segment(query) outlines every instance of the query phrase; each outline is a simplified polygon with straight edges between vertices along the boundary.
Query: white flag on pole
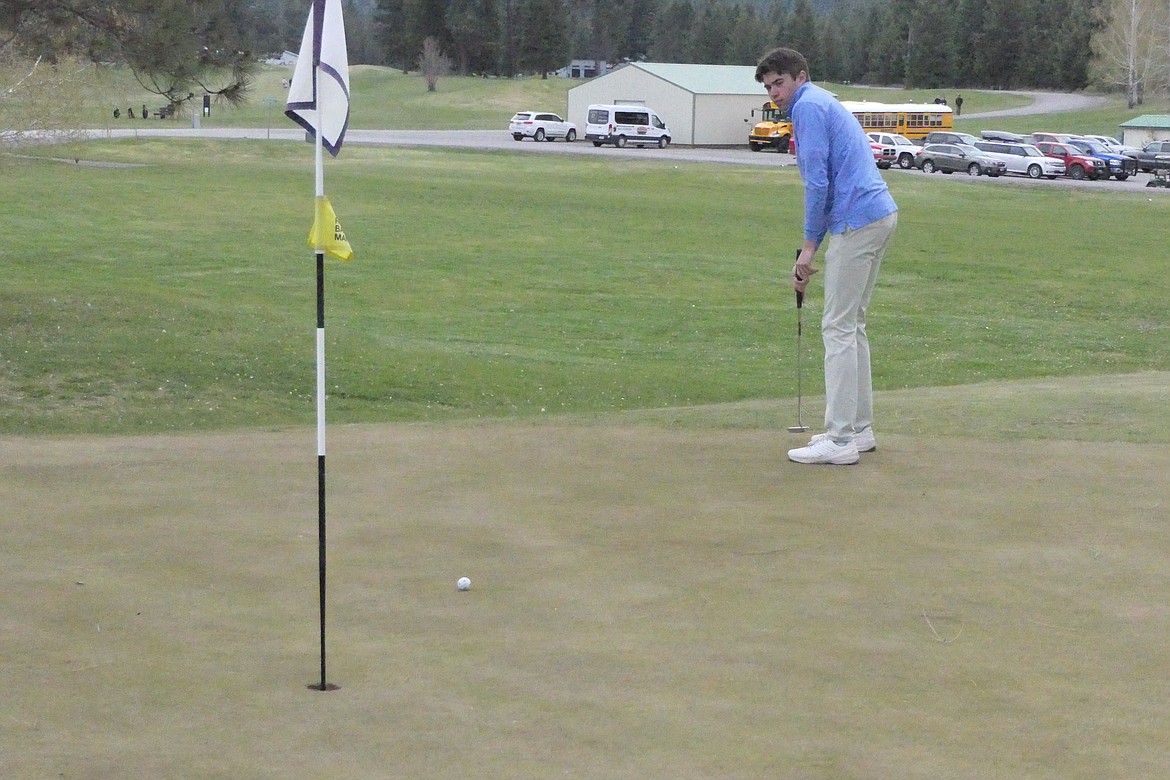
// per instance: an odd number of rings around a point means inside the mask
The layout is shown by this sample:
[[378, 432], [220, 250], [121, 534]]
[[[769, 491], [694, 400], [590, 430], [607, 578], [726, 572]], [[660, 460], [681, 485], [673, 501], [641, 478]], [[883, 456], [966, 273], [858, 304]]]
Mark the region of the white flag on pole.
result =
[[341, 0], [313, 0], [286, 104], [286, 115], [315, 136], [319, 130], [322, 144], [334, 157], [340, 152], [349, 120], [349, 77], [346, 42]]

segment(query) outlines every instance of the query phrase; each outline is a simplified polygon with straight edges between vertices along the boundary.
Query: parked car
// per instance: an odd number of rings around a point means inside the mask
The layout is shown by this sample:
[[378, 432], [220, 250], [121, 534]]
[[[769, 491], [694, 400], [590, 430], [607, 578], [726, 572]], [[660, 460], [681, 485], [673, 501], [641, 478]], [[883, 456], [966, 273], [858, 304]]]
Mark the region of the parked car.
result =
[[1106, 177], [1111, 176], [1119, 181], [1125, 181], [1132, 175], [1137, 175], [1137, 163], [1136, 159], [1114, 151], [1103, 144], [1086, 138], [1069, 139], [1068, 144], [1077, 148], [1084, 153], [1105, 160], [1107, 167]]
[[931, 144], [923, 147], [915, 159], [915, 166], [928, 174], [938, 170], [946, 174], [963, 171], [973, 176], [983, 175], [998, 176], [1006, 172], [1006, 164], [1001, 160], [992, 159], [975, 147], [967, 144]]
[[1123, 146], [1119, 139], [1111, 136], [1088, 134], [1083, 134], [1082, 137], [1098, 141], [1102, 143], [1115, 148]]
[[1005, 131], [989, 130], [984, 130], [979, 134], [982, 139], [990, 141], [999, 141], [1017, 143], [1029, 143], [1031, 142], [1022, 135]]
[[563, 119], [558, 114], [530, 111], [523, 111], [515, 114], [510, 121], [508, 129], [515, 141], [520, 141], [527, 136], [536, 141], [551, 141], [557, 138], [564, 138], [566, 142], [574, 142], [577, 137], [577, 129], [573, 124]]
[[1066, 174], [1066, 167], [1063, 161], [1046, 155], [1033, 145], [1022, 143], [1012, 143], [993, 141], [980, 141], [973, 145], [987, 155], [1005, 162], [1007, 172], [1027, 176], [1034, 179], [1046, 178], [1053, 179]]
[[946, 131], [934, 131], [929, 133], [924, 137], [922, 142], [923, 146], [930, 144], [965, 144], [970, 145], [975, 141], [980, 140], [969, 134]]
[[1146, 183], [1146, 187], [1155, 187], [1170, 188], [1170, 155], [1159, 155], [1154, 158], [1151, 164], [1153, 168], [1151, 179]]
[[891, 168], [896, 160], [896, 151], [895, 147], [886, 145], [876, 141], [871, 140], [870, 144], [877, 167], [884, 170]]
[[1108, 170], [1104, 160], [1085, 154], [1079, 149], [1071, 144], [1049, 141], [1040, 141], [1034, 144], [1042, 152], [1047, 155], [1064, 161], [1066, 168], [1066, 175], [1075, 179], [1086, 179], [1095, 180], [1108, 175]]
[[920, 147], [904, 136], [896, 133], [876, 132], [866, 133], [871, 140], [886, 146], [893, 147], [895, 154], [895, 162], [900, 168], [907, 169], [913, 167], [913, 161]]
[[1081, 136], [1074, 134], [1043, 132], [1034, 132], [1030, 134], [1031, 143], [1035, 144], [1041, 142], [1047, 142], [1064, 143], [1074, 138], [1080, 138]]
[[671, 141], [670, 130], [658, 114], [653, 110], [644, 106], [595, 104], [588, 107], [585, 138], [598, 147], [608, 143], [622, 149], [631, 143], [643, 149], [649, 143], [665, 149]]
[[1140, 171], [1149, 173], [1155, 170], [1154, 160], [1156, 156], [1165, 155], [1170, 155], [1170, 140], [1161, 140], [1148, 143], [1140, 150], [1136, 154], [1136, 159], [1138, 167]]
[[1140, 149], [1124, 144], [1116, 138], [1111, 136], [1095, 135], [1086, 134], [1082, 137], [1102, 143], [1112, 151], [1133, 157], [1135, 158]]

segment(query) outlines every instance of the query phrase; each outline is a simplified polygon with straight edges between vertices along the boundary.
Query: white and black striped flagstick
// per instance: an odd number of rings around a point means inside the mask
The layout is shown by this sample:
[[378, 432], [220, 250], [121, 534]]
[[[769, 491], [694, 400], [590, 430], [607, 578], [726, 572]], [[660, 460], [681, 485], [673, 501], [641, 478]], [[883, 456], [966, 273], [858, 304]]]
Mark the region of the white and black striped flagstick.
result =
[[318, 453], [317, 457], [318, 485], [318, 541], [320, 648], [320, 683], [315, 687], [319, 690], [330, 690], [338, 687], [327, 684], [326, 659], [326, 570], [327, 562], [326, 479], [325, 417], [324, 314], [324, 252], [316, 251], [317, 282], [317, 383]]
[[[315, 252], [317, 285], [316, 304], [316, 379], [317, 423], [318, 499], [318, 542], [320, 649], [320, 683], [311, 687], [322, 691], [335, 690], [338, 686], [327, 683], [326, 654], [326, 570], [327, 553], [326, 492], [326, 423], [325, 338], [325, 279], [324, 250], [318, 247]], [[317, 131], [315, 141], [316, 195], [318, 203], [324, 196], [323, 132]], [[322, 127], [320, 106], [318, 106], [318, 128]]]
[[[347, 260], [352, 254], [325, 196], [323, 150], [326, 146], [335, 157], [341, 148], [349, 119], [349, 90], [348, 65], [341, 0], [312, 0], [285, 112], [288, 117], [311, 133], [314, 139], [316, 192], [311, 240], [315, 250], [317, 286], [316, 347], [316, 393], [317, 405], [319, 582], [320, 632], [320, 680], [308, 688], [320, 690], [335, 690], [338, 686], [328, 682], [326, 662], [326, 461], [325, 428], [326, 385], [325, 376], [325, 280], [324, 257], [327, 252]], [[338, 252], [338, 236], [344, 247], [344, 256]]]

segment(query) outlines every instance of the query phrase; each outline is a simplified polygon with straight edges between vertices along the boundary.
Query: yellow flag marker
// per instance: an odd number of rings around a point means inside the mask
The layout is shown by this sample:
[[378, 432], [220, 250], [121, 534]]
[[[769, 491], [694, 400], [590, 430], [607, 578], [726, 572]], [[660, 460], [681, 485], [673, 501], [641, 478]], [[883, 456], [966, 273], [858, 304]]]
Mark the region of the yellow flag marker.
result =
[[326, 196], [318, 196], [316, 199], [314, 223], [308, 239], [308, 245], [318, 251], [323, 251], [342, 261], [349, 261], [353, 256], [353, 251], [339, 222], [335, 212], [330, 202]]

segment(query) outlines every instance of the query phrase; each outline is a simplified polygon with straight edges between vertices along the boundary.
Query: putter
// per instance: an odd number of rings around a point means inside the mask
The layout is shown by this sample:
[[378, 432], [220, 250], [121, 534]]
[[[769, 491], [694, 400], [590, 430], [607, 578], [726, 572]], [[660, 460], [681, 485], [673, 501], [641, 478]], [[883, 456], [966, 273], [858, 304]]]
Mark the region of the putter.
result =
[[[786, 429], [791, 433], [803, 433], [809, 431], [809, 427], [803, 424], [802, 411], [802, 324], [803, 292], [798, 290], [796, 294], [797, 322], [797, 388], [798, 392], [797, 401], [797, 409], [798, 423], [794, 426], [790, 426]], [[795, 254], [799, 258], [800, 250]]]

